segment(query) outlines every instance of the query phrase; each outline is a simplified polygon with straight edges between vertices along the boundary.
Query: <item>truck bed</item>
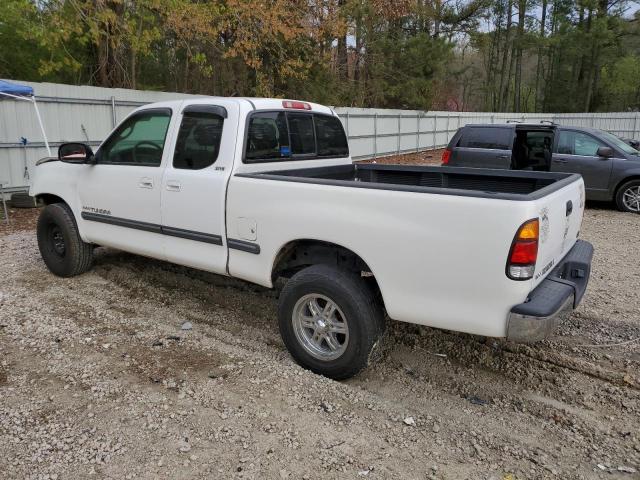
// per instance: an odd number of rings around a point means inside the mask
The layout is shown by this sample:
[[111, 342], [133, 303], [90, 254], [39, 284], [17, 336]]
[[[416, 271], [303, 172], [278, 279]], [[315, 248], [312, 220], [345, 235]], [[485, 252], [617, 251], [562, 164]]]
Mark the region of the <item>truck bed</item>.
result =
[[580, 176], [575, 174], [522, 171], [449, 167], [360, 164], [289, 170], [272, 171], [261, 173], [243, 173], [236, 176], [259, 178], [283, 181], [309, 183], [360, 188], [370, 188], [391, 190], [505, 199], [506, 200], [534, 200], [545, 196], [576, 180]]

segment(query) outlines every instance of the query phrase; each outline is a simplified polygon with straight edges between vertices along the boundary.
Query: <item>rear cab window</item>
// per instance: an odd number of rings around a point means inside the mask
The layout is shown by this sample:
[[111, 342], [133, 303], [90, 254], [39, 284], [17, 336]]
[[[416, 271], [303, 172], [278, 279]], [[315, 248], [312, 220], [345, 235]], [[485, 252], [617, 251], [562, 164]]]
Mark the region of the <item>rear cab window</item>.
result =
[[489, 127], [465, 127], [463, 131], [457, 146], [465, 148], [476, 148], [502, 150], [511, 150], [513, 142], [513, 129], [509, 128]]
[[247, 131], [244, 159], [245, 163], [269, 162], [316, 158], [343, 158], [349, 156], [348, 142], [341, 122], [338, 117], [326, 114], [282, 111], [255, 112], [250, 115]]

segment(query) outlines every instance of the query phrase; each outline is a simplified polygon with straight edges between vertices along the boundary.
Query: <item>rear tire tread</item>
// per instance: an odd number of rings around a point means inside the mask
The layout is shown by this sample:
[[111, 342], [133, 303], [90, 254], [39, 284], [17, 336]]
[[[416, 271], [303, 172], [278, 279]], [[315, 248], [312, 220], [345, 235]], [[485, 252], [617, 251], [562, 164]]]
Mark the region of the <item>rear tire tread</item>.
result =
[[[373, 291], [357, 274], [326, 265], [313, 265], [295, 274], [285, 285], [280, 296], [279, 319], [281, 335], [290, 353], [300, 365], [316, 373], [338, 380], [352, 377], [369, 365], [374, 358], [374, 354], [379, 345], [381, 337], [385, 329], [385, 321], [382, 308]], [[350, 331], [350, 342], [354, 342], [341, 357], [335, 360], [323, 362], [312, 358], [299, 345], [291, 328], [292, 305], [305, 293], [325, 293], [344, 310], [349, 310], [352, 315], [347, 314]], [[356, 332], [360, 333], [360, 339], [355, 336]], [[335, 297], [341, 297], [342, 301]]]

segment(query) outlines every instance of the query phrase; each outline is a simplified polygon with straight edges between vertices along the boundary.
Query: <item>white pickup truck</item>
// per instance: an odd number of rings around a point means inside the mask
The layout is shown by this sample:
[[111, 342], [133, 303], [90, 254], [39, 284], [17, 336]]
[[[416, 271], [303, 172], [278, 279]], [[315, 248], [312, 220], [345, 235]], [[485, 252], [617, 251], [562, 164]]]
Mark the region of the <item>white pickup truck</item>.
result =
[[560, 318], [580, 302], [588, 282], [593, 249], [589, 243], [577, 240], [583, 215], [585, 192], [581, 176], [574, 174], [451, 168], [352, 164], [342, 122], [330, 108], [311, 103], [277, 99], [207, 98], [151, 104], [135, 110], [113, 131], [94, 154], [88, 145], [73, 143], [60, 145], [58, 158], [40, 161], [30, 193], [45, 204], [37, 225], [38, 244], [45, 263], [54, 274], [65, 277], [81, 274], [91, 267], [94, 246], [106, 246], [272, 287], [278, 277], [288, 279], [279, 296], [279, 325], [283, 340], [296, 362], [314, 371], [336, 379], [351, 377], [367, 365], [385, 327], [385, 318], [462, 332], [532, 342], [547, 337]]

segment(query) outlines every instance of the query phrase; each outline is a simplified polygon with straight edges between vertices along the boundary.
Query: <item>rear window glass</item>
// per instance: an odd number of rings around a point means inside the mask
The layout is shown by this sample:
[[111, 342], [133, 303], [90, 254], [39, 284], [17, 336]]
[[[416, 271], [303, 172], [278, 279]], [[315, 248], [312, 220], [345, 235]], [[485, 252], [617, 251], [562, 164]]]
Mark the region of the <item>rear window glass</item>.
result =
[[488, 149], [511, 150], [513, 141], [513, 130], [509, 128], [497, 128], [469, 127], [464, 130], [458, 146], [468, 148], [481, 148]]
[[341, 121], [336, 116], [318, 114], [277, 111], [255, 113], [250, 117], [247, 138], [245, 161], [249, 162], [272, 161], [283, 161], [293, 159], [297, 157], [307, 158], [328, 157], [345, 157], [349, 155], [348, 143]]
[[287, 114], [290, 137], [291, 149], [292, 154], [306, 155], [315, 154], [316, 150], [314, 128], [312, 115], [306, 114], [292, 114]]
[[348, 156], [349, 152], [347, 139], [341, 122], [337, 117], [329, 116], [322, 116], [318, 115], [314, 117], [317, 145], [317, 152], [319, 156]]
[[251, 116], [248, 132], [246, 156], [246, 160], [276, 159], [282, 157], [290, 157], [291, 153], [285, 112], [266, 112]]

